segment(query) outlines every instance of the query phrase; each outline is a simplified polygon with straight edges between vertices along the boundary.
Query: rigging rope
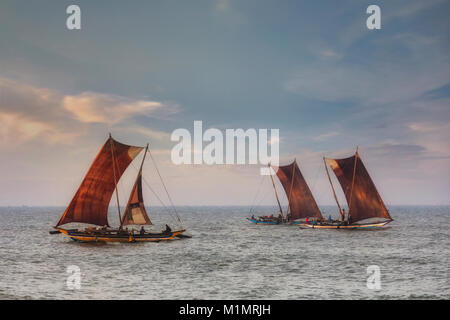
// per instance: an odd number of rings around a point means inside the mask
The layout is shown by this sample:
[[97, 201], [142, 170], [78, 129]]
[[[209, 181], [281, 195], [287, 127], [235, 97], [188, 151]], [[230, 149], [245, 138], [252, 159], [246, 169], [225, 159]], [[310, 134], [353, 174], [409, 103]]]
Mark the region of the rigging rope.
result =
[[314, 181], [313, 185], [311, 189], [312, 194], [313, 193], [315, 189], [316, 183], [317, 185], [318, 175], [320, 170], [322, 166], [323, 165], [319, 164], [317, 170]]
[[261, 198], [257, 204], [257, 206], [260, 206], [261, 204], [267, 196], [270, 191], [271, 194], [272, 190], [271, 188], [268, 188], [265, 193], [264, 193], [262, 198]]
[[257, 193], [256, 193], [251, 205], [249, 213], [249, 216], [252, 212], [253, 208], [255, 204], [256, 199], [258, 196], [261, 189], [261, 187], [264, 181], [265, 176], [262, 176], [261, 179], [258, 189], [257, 188]]
[[151, 153], [150, 149], [148, 149], [149, 154], [153, 162], [157, 172], [161, 181], [168, 198], [173, 210], [175, 213], [179, 222], [181, 225], [182, 227], [182, 222], [180, 217], [174, 205], [171, 197], [167, 189], [163, 179], [160, 173], [157, 165]]
[[[314, 182], [311, 189], [311, 193], [314, 195], [317, 184], [319, 172], [321, 172], [322, 165], [320, 163], [317, 168], [317, 171], [315, 177]], [[322, 198], [323, 194], [324, 194], [324, 190], [323, 189], [318, 193], [318, 197], [316, 192], [316, 194], [315, 200], [316, 198], [316, 203], [318, 204]]]
[[[171, 217], [173, 215], [164, 203], [160, 198], [158, 195], [150, 185], [143, 175], [142, 178], [145, 184], [150, 190], [162, 206], [167, 212]], [[131, 165], [137, 172], [138, 170], [134, 165], [132, 162]]]

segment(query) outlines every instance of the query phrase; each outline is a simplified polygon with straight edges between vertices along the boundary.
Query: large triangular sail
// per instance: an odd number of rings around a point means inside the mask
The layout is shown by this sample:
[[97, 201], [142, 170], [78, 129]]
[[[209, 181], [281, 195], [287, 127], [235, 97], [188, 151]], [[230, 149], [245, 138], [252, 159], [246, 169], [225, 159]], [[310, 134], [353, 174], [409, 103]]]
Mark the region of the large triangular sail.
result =
[[78, 222], [98, 225], [102, 226], [109, 225], [107, 216], [109, 204], [113, 193], [119, 180], [123, 173], [132, 161], [140, 152], [144, 148], [136, 146], [127, 145], [116, 141], [111, 136], [105, 143], [97, 155], [87, 173], [76, 193], [57, 224], [57, 226], [73, 222]]
[[349, 210], [348, 214], [352, 222], [373, 218], [384, 218], [392, 221], [392, 219], [372, 180], [363, 163], [357, 151], [354, 156], [342, 159], [326, 159], [336, 176], [344, 192], [348, 204]]
[[142, 161], [135, 183], [131, 192], [121, 223], [121, 225], [151, 225], [152, 223], [150, 219], [147, 214], [144, 203], [142, 191], [142, 168], [148, 148], [147, 145]]
[[315, 200], [298, 166], [296, 160], [294, 162], [288, 165], [279, 167], [276, 173], [285, 191], [289, 201], [289, 207], [292, 221], [293, 220], [304, 218], [311, 218], [313, 217], [321, 219], [322, 216]]

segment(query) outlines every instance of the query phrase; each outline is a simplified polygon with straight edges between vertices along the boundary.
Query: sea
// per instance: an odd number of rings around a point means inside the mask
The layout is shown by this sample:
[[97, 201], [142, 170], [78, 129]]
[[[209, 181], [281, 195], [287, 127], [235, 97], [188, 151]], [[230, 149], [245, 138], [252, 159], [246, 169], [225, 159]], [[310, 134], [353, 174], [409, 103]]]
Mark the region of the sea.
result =
[[[250, 213], [251, 208], [238, 206], [178, 207], [174, 210], [160, 207], [148, 209], [156, 231], [167, 223], [176, 228], [176, 212], [191, 238], [155, 243], [92, 244], [75, 242], [61, 234], [49, 235], [64, 209], [56, 207], [0, 207], [0, 299], [309, 299], [450, 299], [449, 257], [450, 239], [450, 206], [393, 206], [389, 208], [394, 221], [385, 228], [371, 231], [339, 230], [307, 230], [291, 225], [255, 225], [246, 220]], [[270, 207], [253, 208], [251, 214], [267, 214], [277, 209]], [[337, 217], [336, 207], [320, 207], [326, 218], [330, 214]], [[117, 213], [110, 212], [110, 225], [117, 224]]]

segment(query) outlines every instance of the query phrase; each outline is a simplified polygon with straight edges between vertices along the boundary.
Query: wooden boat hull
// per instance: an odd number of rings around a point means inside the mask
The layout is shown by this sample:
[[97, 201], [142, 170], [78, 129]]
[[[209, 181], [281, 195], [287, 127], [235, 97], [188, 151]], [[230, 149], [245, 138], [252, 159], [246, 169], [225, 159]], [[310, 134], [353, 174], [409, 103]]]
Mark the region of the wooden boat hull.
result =
[[282, 222], [274, 221], [264, 221], [256, 219], [248, 218], [246, 219], [255, 224], [256, 224], [273, 225], [282, 224]]
[[82, 231], [65, 230], [61, 228], [57, 228], [58, 231], [75, 241], [84, 242], [118, 242], [125, 243], [148, 242], [152, 242], [167, 241], [172, 239], [180, 235], [185, 231], [184, 229], [171, 232], [172, 233], [148, 233], [143, 235], [137, 234], [129, 234], [105, 233], [107, 234], [95, 233], [95, 234]]
[[376, 223], [355, 225], [330, 225], [322, 224], [324, 225], [316, 224], [311, 224], [301, 223], [299, 224], [300, 228], [319, 229], [333, 229], [346, 230], [367, 229], [373, 229], [382, 227], [392, 221], [384, 221], [386, 222]]
[[257, 224], [274, 225], [284, 224], [289, 225], [299, 225], [303, 223], [304, 222], [298, 221], [284, 221], [280, 222], [276, 221], [262, 221], [257, 219], [247, 218], [250, 222]]

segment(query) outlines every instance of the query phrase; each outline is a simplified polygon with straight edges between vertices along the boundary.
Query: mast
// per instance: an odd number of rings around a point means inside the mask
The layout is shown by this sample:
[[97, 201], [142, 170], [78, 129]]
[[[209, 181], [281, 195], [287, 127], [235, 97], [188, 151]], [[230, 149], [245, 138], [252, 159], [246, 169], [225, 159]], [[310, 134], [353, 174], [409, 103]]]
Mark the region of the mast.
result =
[[112, 161], [113, 169], [114, 181], [115, 187], [116, 199], [118, 210], [119, 220], [120, 224], [122, 220], [121, 217], [120, 207], [118, 193], [117, 185], [116, 172], [116, 163], [114, 153], [114, 147], [113, 140], [110, 132], [109, 134], [111, 146]]
[[140, 167], [139, 171], [142, 171], [143, 165], [146, 157], [147, 151], [148, 153], [148, 148], [149, 144], [147, 143], [144, 154]]
[[[281, 214], [283, 217], [283, 213], [282, 209], [277, 192], [274, 181], [272, 175], [272, 174], [270, 174], [270, 176], [274, 190], [276, 198], [279, 208]], [[269, 167], [269, 173], [271, 173], [270, 171], [271, 170], [273, 169], [271, 167], [269, 162], [268, 167]]]
[[294, 158], [292, 173], [292, 177], [291, 184], [289, 192], [288, 201], [288, 207], [286, 217], [288, 217], [288, 213], [290, 212], [290, 203], [292, 191], [294, 182], [295, 174], [295, 170], [296, 158]]
[[351, 189], [349, 205], [349, 208], [347, 216], [350, 217], [350, 213], [352, 202], [353, 192], [355, 180], [356, 174], [356, 166], [358, 158], [358, 146], [357, 146], [355, 154], [354, 163], [353, 173]]
[[[148, 149], [149, 144], [147, 143], [144, 153], [143, 158], [141, 162], [137, 177], [136, 178], [134, 186], [137, 183], [142, 171], [143, 166], [146, 156]], [[127, 204], [127, 208], [126, 207], [123, 219], [120, 220], [120, 227], [122, 227], [124, 221], [127, 214], [127, 210], [128, 206], [129, 206], [130, 199]]]
[[328, 169], [326, 163], [325, 157], [323, 157], [323, 159], [326, 171], [328, 178], [329, 181], [332, 189], [333, 195], [338, 207], [339, 211], [340, 214], [342, 211], [341, 207], [338, 201], [338, 199], [336, 195], [334, 187], [332, 183], [331, 177], [330, 177]]

